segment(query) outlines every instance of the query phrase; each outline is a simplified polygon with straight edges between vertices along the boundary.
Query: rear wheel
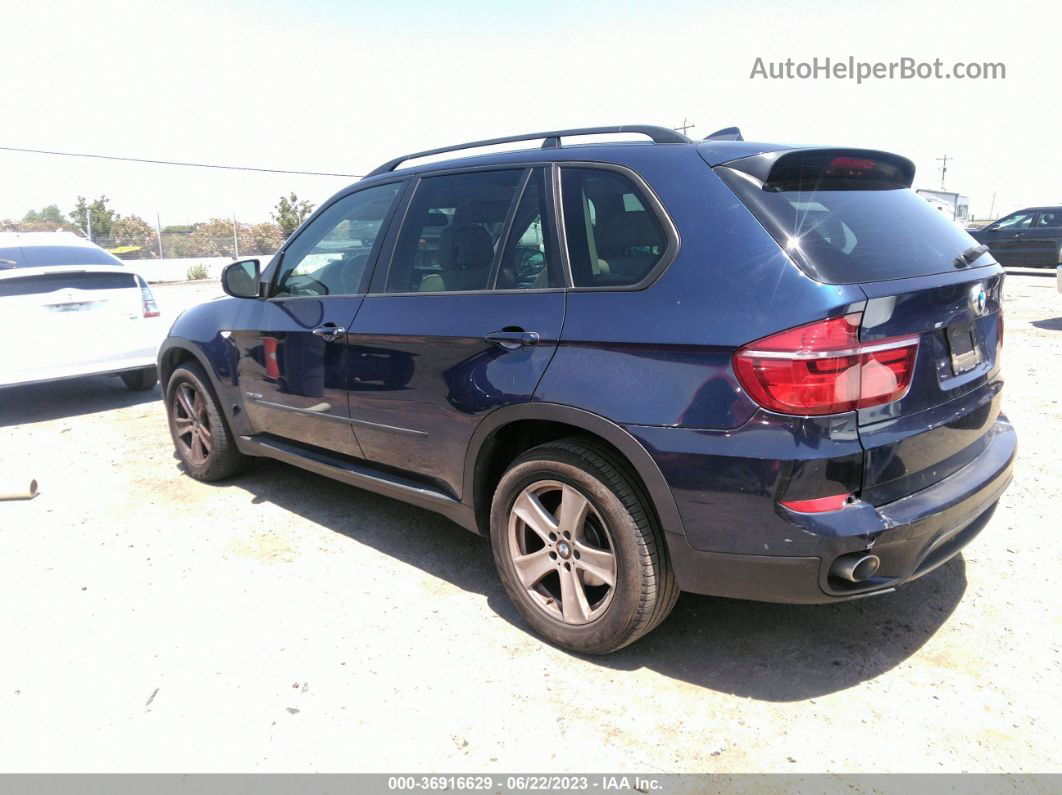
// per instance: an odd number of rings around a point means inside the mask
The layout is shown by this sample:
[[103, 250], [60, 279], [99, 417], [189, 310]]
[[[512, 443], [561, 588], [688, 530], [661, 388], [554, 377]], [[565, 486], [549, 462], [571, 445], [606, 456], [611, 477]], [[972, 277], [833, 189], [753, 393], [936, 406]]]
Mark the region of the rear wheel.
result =
[[507, 592], [515, 607], [539, 634], [555, 644], [580, 652], [598, 654], [614, 651], [634, 641], [657, 626], [673, 609], [678, 590], [660, 533], [642, 494], [623, 464], [608, 451], [587, 440], [569, 439], [540, 445], [517, 458], [502, 477], [494, 496], [491, 514], [491, 538], [496, 566]]
[[121, 378], [127, 388], [133, 391], [144, 391], [152, 388], [158, 383], [158, 375], [157, 368], [153, 366], [137, 370], [124, 372], [120, 373]]
[[175, 370], [166, 387], [166, 403], [170, 430], [177, 454], [190, 476], [203, 481], [216, 481], [233, 475], [245, 467], [247, 459], [238, 449], [225, 421], [206, 375], [196, 363], [186, 363]]

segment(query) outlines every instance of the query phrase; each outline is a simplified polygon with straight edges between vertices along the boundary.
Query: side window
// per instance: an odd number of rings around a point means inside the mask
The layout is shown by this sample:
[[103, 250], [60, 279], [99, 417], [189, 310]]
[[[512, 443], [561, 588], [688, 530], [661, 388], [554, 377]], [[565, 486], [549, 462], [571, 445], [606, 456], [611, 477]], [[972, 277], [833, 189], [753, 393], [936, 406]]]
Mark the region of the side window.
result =
[[341, 199], [326, 210], [295, 238], [286, 249], [272, 297], [347, 295], [360, 293], [367, 265], [383, 224], [401, 187], [401, 183], [392, 183], [359, 191]]
[[997, 223], [995, 228], [1002, 230], [1011, 230], [1026, 229], [1031, 226], [1033, 215], [1032, 213], [1017, 213], [1004, 219]]
[[563, 279], [557, 256], [554, 251], [552, 224], [548, 208], [544, 174], [540, 167], [532, 171], [514, 215], [511, 230], [503, 251], [495, 285], [496, 289], [539, 289], [563, 286]]
[[1053, 211], [1044, 211], [1040, 213], [1037, 222], [1037, 227], [1044, 228], [1055, 228], [1062, 227], [1062, 210], [1055, 210]]
[[512, 170], [491, 170], [422, 178], [410, 205], [397, 240], [386, 287], [386, 292], [427, 292], [484, 290], [488, 288], [495, 256], [516, 191], [525, 173], [525, 169]]
[[659, 222], [636, 186], [623, 175], [603, 169], [561, 168], [563, 213], [574, 287], [602, 287], [631, 285], [642, 281], [660, 260], [667, 247], [667, 238]]

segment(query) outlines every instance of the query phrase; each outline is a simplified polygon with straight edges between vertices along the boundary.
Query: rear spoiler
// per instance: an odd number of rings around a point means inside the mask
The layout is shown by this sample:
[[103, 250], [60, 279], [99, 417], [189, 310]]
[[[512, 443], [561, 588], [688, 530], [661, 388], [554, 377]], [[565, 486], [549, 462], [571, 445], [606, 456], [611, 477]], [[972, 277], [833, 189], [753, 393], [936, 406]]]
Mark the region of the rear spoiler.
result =
[[722, 165], [753, 177], [765, 187], [774, 187], [778, 189], [810, 189], [814, 187], [855, 188], [912, 187], [916, 165], [910, 160], [899, 155], [877, 150], [821, 147], [783, 150], [763, 153], [726, 162]]

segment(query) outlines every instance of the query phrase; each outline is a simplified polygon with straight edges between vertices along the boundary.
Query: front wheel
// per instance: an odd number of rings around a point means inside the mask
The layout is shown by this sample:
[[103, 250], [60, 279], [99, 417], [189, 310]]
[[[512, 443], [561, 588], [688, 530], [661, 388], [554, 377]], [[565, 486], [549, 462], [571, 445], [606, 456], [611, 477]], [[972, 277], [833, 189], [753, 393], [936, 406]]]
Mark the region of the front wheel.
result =
[[171, 435], [177, 455], [190, 476], [202, 481], [215, 481], [231, 476], [245, 467], [247, 459], [238, 449], [225, 421], [205, 373], [197, 364], [187, 363], [175, 369], [166, 386], [166, 405]]
[[494, 496], [491, 513], [491, 536], [494, 558], [505, 589], [517, 610], [538, 633], [553, 643], [580, 653], [602, 654], [621, 649], [656, 627], [671, 611], [679, 593], [661, 535], [641, 490], [622, 464], [609, 451], [591, 441], [575, 438], [543, 444], [519, 456], [501, 478]]

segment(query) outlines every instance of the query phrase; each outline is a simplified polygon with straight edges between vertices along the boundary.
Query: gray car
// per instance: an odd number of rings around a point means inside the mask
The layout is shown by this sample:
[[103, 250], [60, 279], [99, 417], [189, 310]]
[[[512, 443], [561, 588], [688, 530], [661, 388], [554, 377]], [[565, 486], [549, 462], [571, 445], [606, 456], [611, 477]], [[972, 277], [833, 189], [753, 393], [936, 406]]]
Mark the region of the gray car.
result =
[[993, 256], [1003, 265], [1029, 267], [1055, 267], [1062, 263], [1062, 206], [1027, 208], [1013, 213], [979, 230], [970, 230], [970, 234], [979, 242], [988, 245]]

